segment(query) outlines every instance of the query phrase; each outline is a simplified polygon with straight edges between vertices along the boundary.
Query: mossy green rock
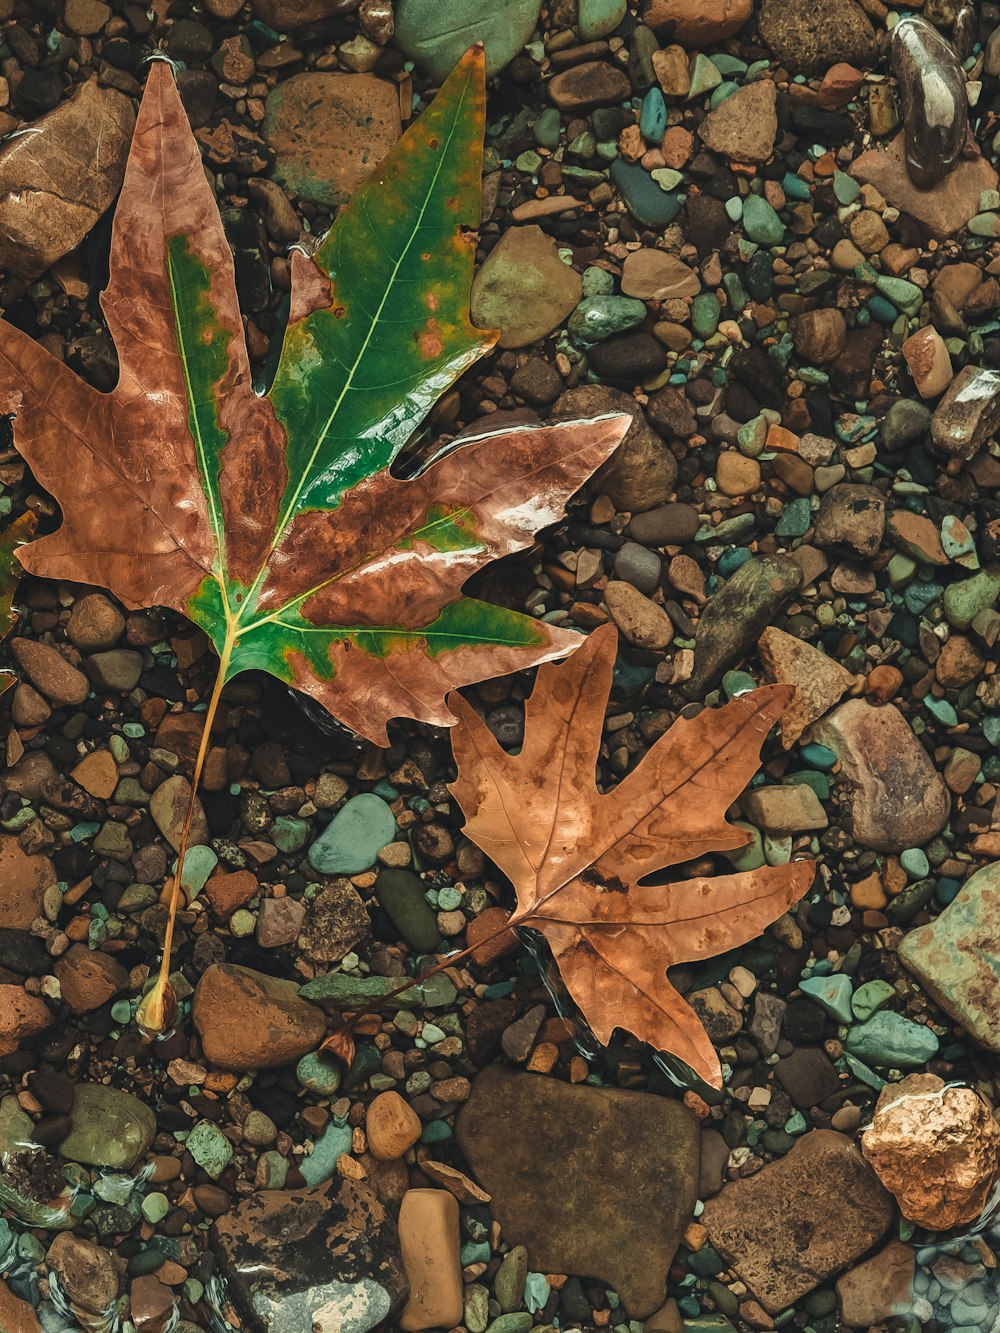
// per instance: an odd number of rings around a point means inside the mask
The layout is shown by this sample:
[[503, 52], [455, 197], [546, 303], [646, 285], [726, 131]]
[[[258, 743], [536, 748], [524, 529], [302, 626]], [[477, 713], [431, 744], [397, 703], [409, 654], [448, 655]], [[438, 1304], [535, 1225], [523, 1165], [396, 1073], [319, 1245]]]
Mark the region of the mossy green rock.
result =
[[156, 1118], [151, 1108], [137, 1098], [122, 1090], [99, 1084], [82, 1084], [77, 1086], [70, 1133], [60, 1146], [60, 1154], [69, 1160], [87, 1165], [125, 1171], [133, 1167], [148, 1151], [156, 1131]]
[[[359, 977], [338, 973], [329, 973], [316, 978], [299, 988], [298, 994], [326, 1009], [338, 1011], [360, 1009], [371, 1003], [382, 999], [401, 984], [401, 979], [376, 976]], [[446, 1008], [454, 1002], [456, 995], [455, 987], [445, 976], [439, 974], [401, 993], [391, 1003], [398, 1009], [429, 1008]]]
[[437, 79], [444, 79], [474, 40], [484, 41], [487, 75], [495, 74], [520, 52], [531, 36], [539, 15], [542, 0], [397, 0], [395, 12], [395, 45]]
[[409, 946], [421, 952], [428, 952], [436, 948], [441, 939], [434, 913], [426, 902], [424, 884], [413, 872], [403, 869], [390, 868], [381, 870], [376, 879], [375, 896]]

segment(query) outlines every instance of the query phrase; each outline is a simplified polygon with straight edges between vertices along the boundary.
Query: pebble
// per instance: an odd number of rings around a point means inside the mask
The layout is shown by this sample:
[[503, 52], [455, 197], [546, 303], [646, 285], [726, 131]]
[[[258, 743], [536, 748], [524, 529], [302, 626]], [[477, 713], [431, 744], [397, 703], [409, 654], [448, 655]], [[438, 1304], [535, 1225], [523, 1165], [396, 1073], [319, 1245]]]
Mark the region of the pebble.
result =
[[411, 1189], [404, 1194], [400, 1207], [399, 1222], [400, 1245], [410, 1289], [410, 1297], [400, 1317], [400, 1328], [409, 1333], [425, 1329], [450, 1328], [461, 1322], [464, 1307], [459, 1238], [459, 1206], [453, 1195], [445, 1190]]
[[403, 1098], [397, 1092], [387, 1091], [378, 1095], [369, 1106], [365, 1124], [369, 1149], [376, 1158], [389, 1161], [401, 1157], [421, 1138], [422, 1126], [420, 1119]]
[[149, 1150], [156, 1132], [156, 1118], [151, 1108], [134, 1096], [121, 1089], [102, 1084], [81, 1083], [77, 1085], [71, 1116], [70, 1132], [60, 1145], [60, 1154], [69, 1161], [121, 1171], [129, 1171]]
[[764, 163], [771, 157], [778, 131], [776, 107], [777, 86], [770, 80], [762, 79], [738, 89], [706, 117], [698, 127], [698, 134], [704, 144], [713, 151], [739, 162]]
[[308, 855], [310, 864], [322, 874], [335, 875], [339, 874], [354, 875], [368, 870], [375, 864], [378, 854], [396, 836], [396, 822], [388, 805], [378, 795], [364, 793], [347, 800], [311, 846]]
[[426, 901], [424, 884], [413, 872], [403, 869], [380, 869], [375, 884], [375, 895], [380, 905], [388, 914], [402, 937], [412, 949], [425, 953], [436, 949], [441, 939], [436, 916]]
[[939, 1048], [938, 1037], [928, 1028], [887, 1009], [876, 1013], [863, 1024], [852, 1026], [847, 1035], [845, 1047], [851, 1054], [868, 1063], [896, 1068], [912, 1068], [933, 1059]]
[[827, 0], [819, 10], [807, 0], [764, 0], [758, 20], [761, 37], [773, 54], [793, 74], [823, 73], [833, 64], [846, 61], [862, 70], [872, 67], [876, 58], [875, 32], [865, 12], [851, 0]]
[[17, 663], [41, 693], [56, 706], [82, 704], [89, 694], [90, 687], [85, 675], [67, 661], [57, 649], [37, 641], [23, 638], [14, 638], [10, 643], [11, 650]]

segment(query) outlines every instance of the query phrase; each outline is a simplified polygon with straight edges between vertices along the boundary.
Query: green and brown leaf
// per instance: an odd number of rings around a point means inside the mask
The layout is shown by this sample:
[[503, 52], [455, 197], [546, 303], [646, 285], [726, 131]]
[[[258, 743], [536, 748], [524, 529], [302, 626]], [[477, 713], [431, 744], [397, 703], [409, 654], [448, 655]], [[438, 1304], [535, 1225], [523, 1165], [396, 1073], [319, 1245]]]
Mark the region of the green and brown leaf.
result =
[[128, 607], [168, 605], [204, 628], [219, 652], [221, 680], [247, 669], [262, 669], [308, 693], [359, 734], [385, 745], [388, 719], [404, 715], [440, 725], [455, 722], [444, 696], [455, 687], [566, 655], [581, 643], [579, 636], [462, 595], [464, 581], [487, 562], [531, 544], [537, 530], [561, 518], [567, 499], [613, 451], [630, 423], [625, 416], [492, 433], [462, 443], [409, 482], [394, 478], [389, 467], [437, 399], [495, 340], [469, 322], [468, 306], [479, 206], [485, 93], [482, 50], [469, 51], [429, 108], [345, 208], [313, 256], [293, 253], [291, 311], [274, 381], [264, 397], [253, 391], [230, 251], [168, 64], [156, 61], [150, 69], [113, 230], [110, 279], [101, 303], [119, 355], [120, 379], [111, 393], [96, 392], [14, 326], [0, 321], [0, 410], [16, 413], [15, 443], [64, 510], [62, 527], [23, 550], [20, 562], [37, 575], [109, 587]]

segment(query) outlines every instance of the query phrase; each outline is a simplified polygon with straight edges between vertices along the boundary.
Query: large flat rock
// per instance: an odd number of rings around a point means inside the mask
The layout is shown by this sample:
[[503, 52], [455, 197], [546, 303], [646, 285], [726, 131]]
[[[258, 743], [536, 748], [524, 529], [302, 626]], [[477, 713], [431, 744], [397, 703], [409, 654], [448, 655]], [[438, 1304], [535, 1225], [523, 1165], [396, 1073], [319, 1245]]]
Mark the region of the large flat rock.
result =
[[694, 1118], [681, 1103], [643, 1093], [572, 1085], [495, 1066], [480, 1074], [456, 1124], [457, 1139], [477, 1181], [492, 1195], [492, 1208], [509, 1243], [525, 1245], [532, 1269], [597, 1278], [615, 1288], [632, 1317], [645, 1318], [664, 1302], [666, 1274], [696, 1201], [699, 1177], [699, 1136]]
[[708, 1229], [712, 1245], [724, 1255], [767, 1311], [776, 1314], [866, 1253], [883, 1238], [891, 1223], [894, 1211], [891, 1196], [884, 1190], [848, 1137], [830, 1130], [815, 1130], [799, 1139], [790, 1153], [753, 1176], [727, 1185], [717, 1197], [708, 1201], [700, 1220]]
[[898, 951], [902, 963], [915, 974], [934, 1001], [988, 1050], [1000, 1051], [1000, 861], [982, 868], [968, 879], [953, 901], [931, 922], [908, 932]]
[[860, 182], [873, 185], [889, 203], [911, 216], [936, 239], [944, 239], [962, 230], [979, 210], [979, 198], [983, 191], [997, 189], [997, 173], [984, 158], [960, 159], [955, 168], [931, 189], [920, 189], [910, 179], [905, 163], [904, 135], [900, 132], [885, 149], [872, 149], [860, 155], [850, 167], [849, 174]]

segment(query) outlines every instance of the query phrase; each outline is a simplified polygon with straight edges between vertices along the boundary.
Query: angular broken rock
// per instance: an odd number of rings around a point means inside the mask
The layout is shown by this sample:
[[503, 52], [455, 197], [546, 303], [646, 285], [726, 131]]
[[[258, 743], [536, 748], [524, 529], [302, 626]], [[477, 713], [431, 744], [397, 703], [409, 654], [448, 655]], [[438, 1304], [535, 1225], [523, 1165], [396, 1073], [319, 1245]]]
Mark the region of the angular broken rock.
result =
[[986, 440], [995, 434], [1000, 424], [1000, 372], [977, 366], [965, 366], [957, 373], [931, 417], [931, 436], [934, 446], [943, 454], [964, 460], [971, 458]]
[[913, 1281], [915, 1270], [915, 1254], [912, 1247], [897, 1240], [890, 1240], [879, 1253], [864, 1261], [838, 1279], [835, 1286], [841, 1322], [849, 1328], [867, 1329], [895, 1317], [910, 1314], [913, 1304]]
[[906, 967], [917, 976], [932, 999], [986, 1049], [1000, 1052], [1000, 990], [996, 981], [1000, 970], [1000, 862], [995, 862], [980, 869], [968, 879], [952, 902], [930, 923], [911, 930], [903, 939], [897, 954]]
[[763, 632], [757, 644], [766, 680], [770, 683], [792, 684], [795, 688], [795, 695], [781, 719], [782, 748], [789, 749], [808, 727], [835, 705], [854, 682], [854, 676], [833, 659], [806, 642], [770, 625]]
[[125, 163], [135, 123], [135, 112], [131, 100], [116, 89], [99, 85], [95, 77], [81, 84], [68, 100], [8, 140], [0, 151], [0, 265], [30, 281], [60, 258], [75, 249], [117, 197], [124, 177]]
[[532, 1269], [597, 1278], [612, 1285], [633, 1317], [644, 1318], [664, 1303], [666, 1274], [697, 1199], [699, 1175], [699, 1135], [693, 1116], [680, 1103], [638, 1092], [579, 1086], [492, 1066], [480, 1074], [456, 1124], [457, 1141], [478, 1183], [493, 1196], [492, 1210], [510, 1244], [524, 1244]]
[[198, 982], [193, 1001], [193, 1020], [201, 1038], [205, 1060], [219, 1068], [240, 1072], [251, 1069], [276, 1067], [299, 1059], [316, 1046], [325, 1034], [326, 1020], [322, 1010], [298, 996], [296, 983], [273, 978], [248, 968], [235, 965], [217, 964], [207, 968]]
[[878, 851], [897, 852], [926, 843], [944, 828], [950, 814], [950, 798], [946, 785], [901, 712], [892, 704], [873, 705], [864, 699], [848, 700], [813, 726], [812, 739], [832, 750], [840, 761], [842, 775], [851, 786], [851, 816], [853, 837], [864, 846]]
[[911, 180], [906, 164], [904, 135], [901, 131], [885, 149], [875, 148], [860, 154], [849, 168], [848, 174], [861, 183], [873, 185], [888, 202], [909, 215], [936, 239], [943, 240], [961, 230], [980, 209], [981, 192], [997, 189], [997, 172], [982, 156], [959, 160], [943, 185], [929, 190], [921, 189]]
[[764, 163], [772, 154], [778, 130], [776, 107], [777, 90], [773, 80], [759, 79], [740, 88], [708, 115], [698, 128], [698, 133], [703, 143], [713, 151], [740, 162]]
[[374, 172], [402, 134], [397, 85], [367, 73], [334, 73], [306, 72], [281, 82], [267, 99], [264, 127], [267, 141], [276, 154], [274, 176], [291, 191], [307, 199], [333, 206], [345, 203], [357, 187]]
[[782, 603], [801, 586], [803, 578], [801, 567], [788, 557], [764, 555], [752, 558], [744, 563], [706, 605], [698, 622], [695, 641], [695, 673], [685, 687], [685, 693], [694, 695], [708, 688], [729, 668], [741, 660], [755, 643]]
[[230, 1295], [250, 1333], [303, 1333], [311, 1329], [324, 1333], [366, 1333], [398, 1315], [409, 1293], [395, 1225], [385, 1207], [364, 1184], [344, 1177], [315, 1189], [256, 1192], [213, 1223], [209, 1238]]
[[931, 1230], [948, 1230], [974, 1221], [983, 1210], [1000, 1170], [1000, 1130], [989, 1106], [973, 1088], [949, 1085], [936, 1075], [915, 1073], [887, 1086], [881, 1091], [872, 1122], [861, 1138], [862, 1151], [884, 1185], [895, 1197], [905, 1218]]
[[766, 1310], [773, 1314], [790, 1305], [869, 1250], [886, 1234], [893, 1217], [892, 1201], [849, 1138], [832, 1130], [814, 1130], [798, 1139], [789, 1154], [749, 1178], [732, 1182], [715, 1198], [708, 1201], [699, 1220], [707, 1227], [711, 1244], [727, 1258]]
[[628, 253], [622, 267], [621, 287], [623, 294], [645, 300], [664, 300], [697, 295], [701, 289], [701, 283], [697, 274], [678, 257], [661, 250], [650, 248], [642, 248]]

